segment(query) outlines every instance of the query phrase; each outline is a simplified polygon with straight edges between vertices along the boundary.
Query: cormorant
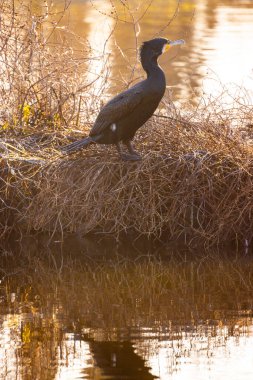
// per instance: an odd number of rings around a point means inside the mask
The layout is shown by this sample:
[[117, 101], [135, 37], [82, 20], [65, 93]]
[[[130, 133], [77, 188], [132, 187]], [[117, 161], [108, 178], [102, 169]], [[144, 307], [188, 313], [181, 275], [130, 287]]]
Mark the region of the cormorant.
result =
[[[115, 144], [120, 155], [123, 160], [141, 160], [140, 156], [132, 147], [131, 142], [137, 130], [151, 117], [158, 106], [164, 94], [166, 87], [166, 82], [164, 73], [157, 62], [158, 57], [172, 46], [183, 44], [185, 40], [179, 40], [171, 41], [164, 38], [155, 38], [143, 43], [140, 50], [140, 58], [142, 66], [147, 75], [147, 78], [111, 99], [101, 110], [90, 132], [88, 137], [81, 139], [62, 148], [62, 152], [67, 153], [72, 153], [92, 143], [107, 144]], [[129, 154], [122, 153], [120, 142], [126, 145]]]

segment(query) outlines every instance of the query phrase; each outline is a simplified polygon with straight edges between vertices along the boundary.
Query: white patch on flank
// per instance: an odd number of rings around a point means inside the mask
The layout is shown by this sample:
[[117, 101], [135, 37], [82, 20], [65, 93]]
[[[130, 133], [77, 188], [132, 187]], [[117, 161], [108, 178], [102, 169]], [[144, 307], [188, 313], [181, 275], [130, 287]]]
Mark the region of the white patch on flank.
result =
[[113, 131], [111, 132], [115, 132], [117, 127], [115, 123], [111, 124], [110, 129]]

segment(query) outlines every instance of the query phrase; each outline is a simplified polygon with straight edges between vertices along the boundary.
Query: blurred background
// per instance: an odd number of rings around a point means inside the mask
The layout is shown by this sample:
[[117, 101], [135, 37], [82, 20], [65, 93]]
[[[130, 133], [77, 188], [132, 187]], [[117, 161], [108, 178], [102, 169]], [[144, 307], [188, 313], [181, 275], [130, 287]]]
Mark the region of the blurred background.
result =
[[[74, 49], [78, 52], [81, 42], [80, 36], [87, 41], [98, 54], [90, 70], [91, 74], [97, 75], [102, 73], [105, 64], [104, 53], [109, 62], [107, 74], [110, 78], [109, 93], [114, 94], [126, 84], [131, 83], [133, 79], [144, 75], [137, 61], [137, 49], [143, 41], [150, 39], [156, 36], [163, 36], [169, 39], [185, 38], [186, 44], [182, 47], [175, 48], [160, 58], [160, 64], [166, 72], [167, 82], [174, 100], [199, 102], [200, 98], [216, 97], [224, 91], [224, 85], [233, 98], [245, 87], [248, 96], [252, 97], [253, 83], [253, 51], [252, 47], [253, 29], [253, 2], [246, 0], [169, 0], [158, 0], [154, 1], [146, 0], [116, 1], [72, 0], [70, 5], [63, 0], [56, 0], [52, 9], [60, 13], [66, 4], [68, 8], [61, 22], [61, 26], [67, 26], [72, 33], [64, 34], [64, 38], [69, 38]], [[43, 1], [37, 1], [37, 8], [43, 13]], [[63, 38], [61, 29], [56, 30], [55, 38]], [[99, 91], [99, 82], [97, 82], [97, 91]], [[78, 34], [78, 38], [73, 33]]]

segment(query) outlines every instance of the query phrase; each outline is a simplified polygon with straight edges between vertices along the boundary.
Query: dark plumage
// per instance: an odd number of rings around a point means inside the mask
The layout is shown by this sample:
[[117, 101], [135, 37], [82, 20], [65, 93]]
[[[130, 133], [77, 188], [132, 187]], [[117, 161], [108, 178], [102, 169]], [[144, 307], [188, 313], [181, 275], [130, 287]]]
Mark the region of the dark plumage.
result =
[[[90, 132], [89, 137], [79, 140], [62, 148], [63, 152], [68, 154], [76, 151], [92, 143], [107, 144], [115, 144], [122, 159], [127, 160], [139, 160], [140, 156], [133, 149], [131, 142], [137, 130], [151, 117], [158, 106], [164, 94], [166, 87], [166, 82], [164, 73], [157, 62], [159, 56], [172, 45], [178, 45], [185, 42], [182, 40], [171, 41], [164, 38], [156, 38], [143, 43], [140, 50], [140, 57], [142, 66], [147, 74], [147, 78], [125, 91], [116, 96], [105, 105], [101, 110]], [[120, 142], [126, 145], [130, 154], [126, 154], [121, 151]]]

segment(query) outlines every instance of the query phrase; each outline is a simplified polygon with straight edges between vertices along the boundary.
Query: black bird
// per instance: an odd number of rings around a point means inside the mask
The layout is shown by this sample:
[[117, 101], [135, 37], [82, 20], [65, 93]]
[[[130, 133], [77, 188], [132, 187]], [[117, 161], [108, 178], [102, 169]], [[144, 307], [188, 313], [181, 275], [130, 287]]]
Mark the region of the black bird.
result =
[[[158, 64], [157, 60], [160, 55], [174, 45], [184, 44], [184, 40], [179, 40], [171, 41], [164, 38], [155, 38], [142, 44], [140, 51], [140, 58], [142, 66], [147, 74], [147, 78], [125, 91], [116, 96], [105, 105], [101, 110], [90, 132], [88, 137], [77, 141], [62, 148], [62, 152], [69, 154], [93, 143], [106, 144], [115, 144], [120, 155], [123, 160], [137, 160], [141, 159], [140, 155], [134, 151], [131, 142], [137, 130], [152, 116], [163, 96], [166, 88], [166, 82], [164, 73]], [[120, 142], [126, 145], [129, 154], [122, 153]]]

